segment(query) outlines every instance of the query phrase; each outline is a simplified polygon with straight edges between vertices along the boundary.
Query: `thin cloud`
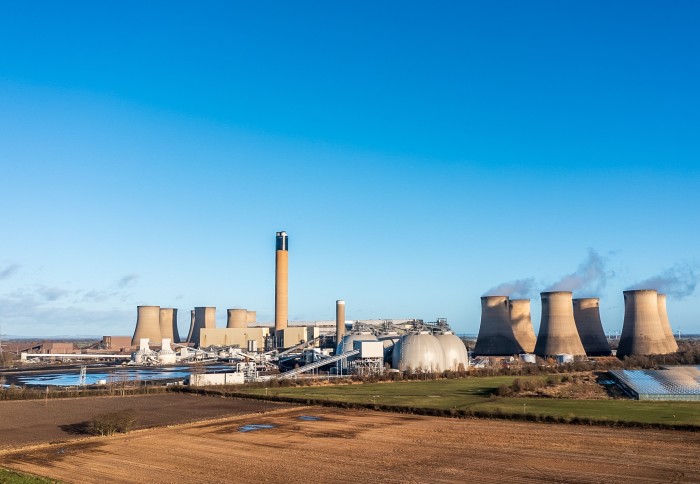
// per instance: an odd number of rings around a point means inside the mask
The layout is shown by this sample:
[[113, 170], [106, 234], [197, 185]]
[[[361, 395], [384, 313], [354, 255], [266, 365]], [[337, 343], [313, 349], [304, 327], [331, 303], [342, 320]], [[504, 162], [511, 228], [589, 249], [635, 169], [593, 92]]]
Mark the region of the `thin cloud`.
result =
[[16, 273], [19, 269], [21, 267], [17, 264], [11, 264], [0, 270], [0, 280], [6, 279], [10, 277]]
[[118, 281], [117, 284], [118, 287], [123, 289], [131, 286], [136, 283], [140, 276], [136, 274], [131, 274], [125, 276]]

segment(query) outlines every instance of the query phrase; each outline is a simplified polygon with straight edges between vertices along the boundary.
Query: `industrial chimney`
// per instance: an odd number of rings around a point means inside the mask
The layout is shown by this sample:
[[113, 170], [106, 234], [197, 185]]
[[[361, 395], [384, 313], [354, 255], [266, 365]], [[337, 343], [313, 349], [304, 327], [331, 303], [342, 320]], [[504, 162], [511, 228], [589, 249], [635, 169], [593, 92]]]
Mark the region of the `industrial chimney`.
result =
[[148, 338], [151, 343], [157, 344], [157, 342], [161, 341], [160, 318], [160, 306], [137, 306], [137, 321], [135, 331], [131, 341], [132, 346], [139, 345], [142, 338]]
[[659, 312], [659, 316], [666, 340], [667, 352], [670, 353], [674, 353], [678, 351], [678, 345], [673, 334], [667, 312], [667, 305], [666, 303], [667, 299], [665, 294], [657, 294]]
[[341, 341], [345, 333], [345, 300], [336, 300], [336, 336], [337, 346]]
[[483, 296], [481, 300], [482, 311], [479, 332], [473, 353], [479, 356], [507, 356], [522, 353], [523, 349], [516, 339], [514, 335], [510, 320], [508, 298], [507, 296]]
[[216, 328], [216, 307], [195, 307], [194, 315], [195, 319], [192, 333], [190, 341], [198, 347], [200, 343], [200, 330], [206, 328]]
[[533, 354], [536, 342], [536, 338], [531, 320], [530, 299], [511, 299], [509, 302], [509, 311], [512, 330], [515, 338], [522, 348], [524, 352]]
[[192, 338], [194, 333], [195, 323], [195, 311], [191, 309], [191, 317], [190, 326], [186, 342], [188, 343], [192, 342]]
[[177, 324], [177, 308], [160, 308], [160, 318], [159, 322], [162, 339], [166, 338], [175, 343], [180, 342]]
[[276, 232], [276, 267], [275, 290], [275, 332], [287, 329], [288, 319], [288, 237], [286, 231]]
[[585, 355], [585, 351], [578, 333], [573, 313], [572, 293], [567, 291], [541, 292], [542, 311], [541, 322], [534, 353], [541, 356], [552, 356], [560, 354]]
[[247, 328], [247, 321], [248, 311], [245, 309], [227, 309], [227, 328]]
[[573, 307], [575, 323], [582, 343], [586, 353], [589, 356], [607, 356], [611, 355], [611, 350], [604, 331], [600, 317], [599, 304], [599, 298], [578, 298], [573, 300]]
[[666, 340], [659, 315], [659, 305], [657, 291], [648, 289], [624, 291], [625, 310], [623, 327], [617, 352], [618, 357], [637, 355], [662, 354], [668, 353]]

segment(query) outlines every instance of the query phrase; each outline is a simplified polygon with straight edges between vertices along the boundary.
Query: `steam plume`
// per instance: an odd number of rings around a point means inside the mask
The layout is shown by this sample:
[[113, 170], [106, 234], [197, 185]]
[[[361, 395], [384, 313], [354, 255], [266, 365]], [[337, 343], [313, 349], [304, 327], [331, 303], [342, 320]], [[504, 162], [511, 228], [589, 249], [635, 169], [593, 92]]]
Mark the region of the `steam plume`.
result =
[[607, 283], [607, 279], [615, 274], [606, 270], [606, 266], [607, 260], [599, 254], [593, 249], [588, 249], [588, 254], [586, 258], [579, 266], [575, 272], [564, 276], [557, 282], [548, 287], [545, 291], [580, 291], [594, 295], [600, 293]]
[[679, 299], [683, 298], [692, 294], [697, 284], [697, 268], [690, 264], [685, 263], [676, 265], [670, 268], [658, 275], [642, 281], [631, 286], [627, 289], [654, 289], [669, 296]]
[[485, 292], [483, 296], [498, 295], [503, 295], [515, 298], [532, 298], [533, 290], [535, 283], [535, 278], [525, 278], [503, 283], [492, 288]]

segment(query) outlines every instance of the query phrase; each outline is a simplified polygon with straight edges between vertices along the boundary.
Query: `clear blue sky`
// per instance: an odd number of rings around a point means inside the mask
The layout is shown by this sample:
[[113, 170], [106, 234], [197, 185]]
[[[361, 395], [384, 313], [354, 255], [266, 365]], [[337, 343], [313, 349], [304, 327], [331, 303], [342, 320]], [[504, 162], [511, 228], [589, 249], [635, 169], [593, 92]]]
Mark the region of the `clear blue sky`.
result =
[[[185, 333], [192, 306], [216, 305], [221, 326], [228, 306], [254, 309], [261, 321], [273, 319], [274, 231], [287, 230], [290, 236], [290, 319], [333, 319], [335, 299], [347, 300], [347, 318], [447, 318], [457, 332], [477, 332], [481, 295], [500, 283], [529, 278], [535, 327], [539, 326], [539, 292], [582, 268], [578, 295], [600, 295], [605, 329], [622, 328], [622, 290], [659, 275], [678, 281], [668, 307], [674, 329], [700, 333], [700, 294], [694, 287], [700, 253], [700, 5], [696, 2], [246, 2], [7, 2], [0, 4], [0, 326], [5, 335], [132, 334], [138, 304], [180, 307], [180, 330]], [[592, 253], [598, 265], [588, 272]]]

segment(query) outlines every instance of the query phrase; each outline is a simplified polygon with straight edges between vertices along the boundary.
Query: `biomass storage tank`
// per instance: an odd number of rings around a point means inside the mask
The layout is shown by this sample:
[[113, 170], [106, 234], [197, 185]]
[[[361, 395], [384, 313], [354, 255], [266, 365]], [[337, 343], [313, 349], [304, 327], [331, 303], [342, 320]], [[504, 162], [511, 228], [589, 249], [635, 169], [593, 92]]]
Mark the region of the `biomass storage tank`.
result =
[[444, 371], [446, 367], [443, 348], [437, 338], [428, 332], [422, 332], [418, 334], [411, 334], [403, 335], [397, 345], [395, 345], [392, 357], [392, 367], [401, 371], [410, 372], [417, 372], [438, 373]]
[[468, 353], [464, 342], [457, 336], [450, 332], [445, 332], [434, 336], [436, 337], [442, 348], [445, 365], [444, 370], [451, 371], [463, 371], [467, 369], [469, 365]]

